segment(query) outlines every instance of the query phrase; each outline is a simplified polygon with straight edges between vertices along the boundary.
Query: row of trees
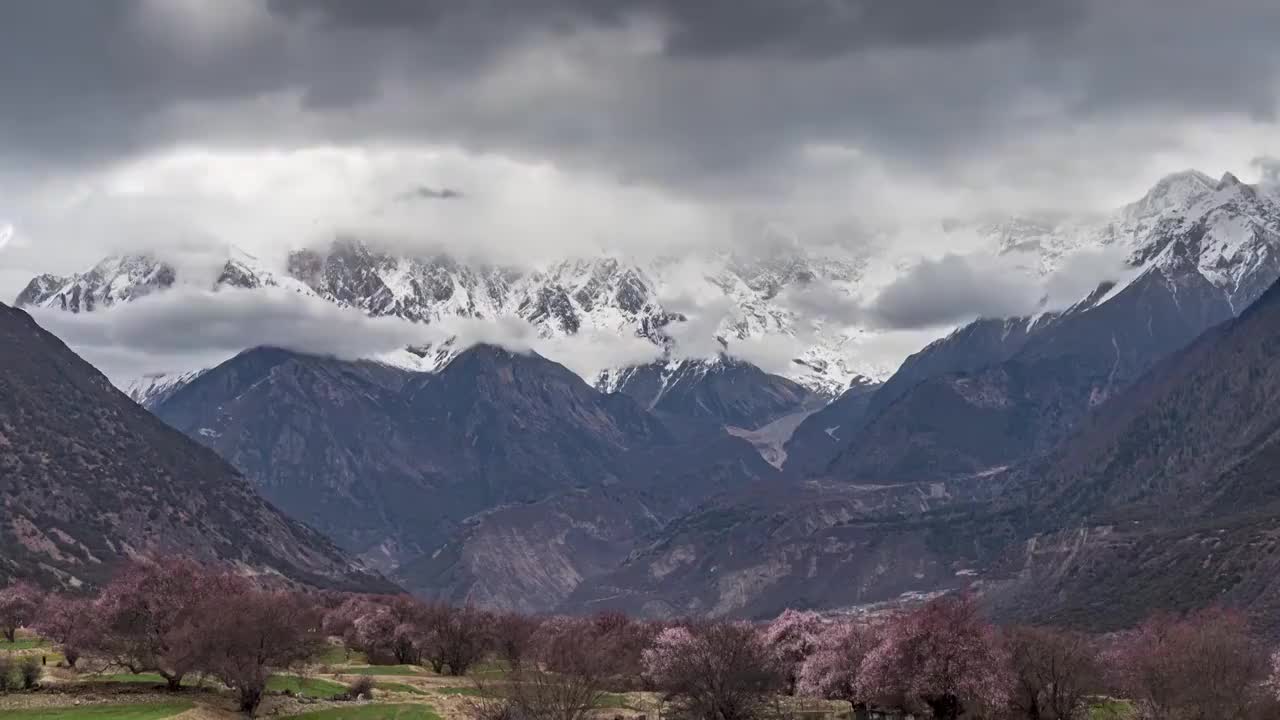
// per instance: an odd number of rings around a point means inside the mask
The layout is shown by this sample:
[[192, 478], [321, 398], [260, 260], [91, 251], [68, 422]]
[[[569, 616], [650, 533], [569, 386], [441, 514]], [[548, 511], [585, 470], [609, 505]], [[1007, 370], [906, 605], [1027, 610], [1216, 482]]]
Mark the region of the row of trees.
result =
[[240, 709], [251, 714], [258, 707], [271, 672], [312, 659], [325, 646], [321, 609], [311, 598], [298, 593], [260, 589], [247, 579], [228, 571], [211, 571], [189, 560], [177, 559], [129, 565], [94, 599], [57, 595], [43, 596], [30, 585], [19, 584], [0, 591], [0, 628], [11, 639], [17, 627], [28, 626], [61, 645], [68, 664], [74, 667], [82, 656], [91, 655], [107, 664], [133, 673], [154, 672], [164, 678], [170, 689], [178, 690], [184, 677], [197, 673], [214, 677], [237, 693]]
[[813, 613], [785, 612], [763, 631], [764, 641], [782, 665], [782, 674], [796, 694], [844, 700], [856, 708], [876, 705], [901, 708], [946, 720], [962, 716], [1040, 720], [1077, 720], [1088, 717], [1089, 699], [1115, 695], [1130, 700], [1142, 720], [1259, 720], [1280, 717], [1280, 652], [1269, 657], [1242, 614], [1215, 608], [1186, 615], [1159, 614], [1132, 631], [1098, 637], [1045, 627], [995, 627], [983, 621], [971, 597], [944, 597], [908, 612], [873, 621], [826, 621]]
[[1160, 615], [1133, 631], [1102, 637], [1034, 627], [997, 628], [984, 621], [971, 597], [943, 597], [913, 610], [875, 619], [834, 619], [789, 610], [767, 625], [695, 620], [644, 623], [615, 612], [580, 618], [496, 614], [407, 598], [260, 590], [238, 575], [208, 570], [182, 559], [129, 566], [94, 599], [42, 594], [22, 583], [0, 591], [0, 630], [11, 640], [19, 626], [29, 626], [61, 645], [71, 666], [82, 654], [131, 672], [157, 672], [176, 690], [192, 672], [214, 676], [237, 693], [242, 711], [256, 710], [270, 673], [314, 660], [334, 636], [373, 662], [422, 665], [442, 674], [464, 675], [486, 657], [501, 658], [511, 673], [475, 704], [476, 720], [583, 720], [607, 692], [642, 689], [660, 692], [675, 716], [711, 720], [752, 720], [770, 713], [786, 695], [842, 700], [858, 710], [880, 705], [945, 720], [962, 717], [1039, 720], [1074, 720], [1085, 717], [1090, 696], [1114, 695], [1132, 699], [1142, 717], [1152, 720], [1245, 720], [1280, 717], [1280, 655], [1270, 660], [1241, 615], [1215, 609], [1181, 617]]

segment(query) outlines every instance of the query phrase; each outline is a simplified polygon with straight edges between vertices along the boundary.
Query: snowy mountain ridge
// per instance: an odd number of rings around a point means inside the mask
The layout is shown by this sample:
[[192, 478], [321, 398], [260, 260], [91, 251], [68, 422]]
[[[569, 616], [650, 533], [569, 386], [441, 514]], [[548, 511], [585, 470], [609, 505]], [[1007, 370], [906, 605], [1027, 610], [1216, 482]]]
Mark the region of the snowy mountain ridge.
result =
[[[821, 337], [778, 295], [787, 288], [815, 281], [839, 283], [853, 293], [861, 265], [857, 258], [813, 258], [795, 254], [756, 262], [725, 255], [693, 266], [683, 261], [660, 260], [644, 265], [627, 263], [616, 257], [562, 260], [536, 270], [464, 264], [446, 256], [414, 257], [381, 252], [356, 241], [340, 241], [325, 251], [301, 250], [290, 254], [285, 273], [275, 272], [245, 253], [236, 252], [219, 271], [212, 289], [277, 287], [316, 297], [375, 316], [393, 316], [428, 324], [449, 317], [491, 319], [509, 316], [525, 319], [542, 338], [568, 337], [586, 331], [632, 335], [646, 339], [668, 351], [677, 351], [673, 323], [686, 323], [692, 314], [704, 315], [715, 325], [705, 328], [719, 344], [781, 336], [790, 339], [801, 333], [817, 339], [797, 355], [790, 377], [825, 395], [839, 394], [858, 375], [890, 372], [892, 367], [858, 371], [843, 347], [859, 333]], [[150, 253], [106, 259], [86, 272], [66, 277], [43, 275], [34, 279], [18, 298], [18, 304], [74, 312], [93, 312], [172, 287], [182, 281], [174, 267]], [[377, 359], [414, 370], [436, 370], [453, 355], [438, 348], [409, 350]], [[673, 296], [680, 310], [668, 309]]]
[[[692, 356], [713, 364], [726, 353], [742, 360], [753, 345], [777, 344], [791, 359], [780, 375], [831, 398], [858, 381], [886, 379], [896, 368], [870, 361], [859, 347], [882, 332], [876, 328], [836, 325], [791, 297], [815, 286], [863, 304], [895, 273], [891, 261], [871, 249], [807, 248], [795, 242], [752, 255], [726, 252], [637, 262], [615, 256], [561, 259], [533, 269], [463, 262], [444, 255], [415, 256], [378, 250], [348, 239], [326, 248], [293, 251], [282, 269], [271, 269], [250, 254], [232, 250], [216, 274], [212, 289], [279, 287], [377, 316], [394, 316], [428, 324], [452, 317], [490, 319], [514, 316], [530, 323], [541, 338], [558, 339], [589, 332], [642, 338], [661, 348], [665, 363], [675, 364]], [[1244, 184], [1228, 172], [1219, 182], [1193, 169], [1163, 177], [1144, 197], [1104, 217], [1014, 218], [961, 229], [977, 233], [992, 253], [1016, 258], [1018, 267], [1043, 277], [1056, 271], [1068, 255], [1082, 250], [1116, 248], [1137, 271], [1187, 257], [1239, 307], [1260, 292], [1258, 284], [1280, 272], [1280, 208], [1274, 195]], [[65, 277], [40, 275], [18, 297], [17, 304], [79, 312], [96, 312], [188, 281], [170, 264], [151, 253], [106, 259], [86, 272]], [[374, 359], [417, 371], [437, 371], [457, 353], [450, 347], [406, 349]], [[607, 390], [619, 381], [623, 367], [587, 380]], [[145, 379], [130, 388], [146, 396], [157, 382]]]

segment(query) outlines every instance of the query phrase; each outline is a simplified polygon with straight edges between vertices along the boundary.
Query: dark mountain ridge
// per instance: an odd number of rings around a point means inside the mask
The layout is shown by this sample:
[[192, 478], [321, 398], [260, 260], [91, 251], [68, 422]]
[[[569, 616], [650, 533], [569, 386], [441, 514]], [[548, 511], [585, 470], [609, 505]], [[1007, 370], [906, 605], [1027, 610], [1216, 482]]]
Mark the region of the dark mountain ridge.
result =
[[[625, 394], [600, 394], [568, 369], [539, 356], [482, 344], [463, 351], [437, 374], [421, 374], [270, 349], [248, 351], [201, 376], [154, 408], [158, 416], [238, 465], [276, 504], [333, 536], [344, 547], [391, 571], [415, 592], [534, 610], [549, 610], [585, 576], [630, 552], [639, 537], [712, 497], [751, 480], [778, 476], [746, 442], [729, 435], [717, 424], [692, 420], [677, 424], [644, 410]], [[539, 562], [544, 568], [568, 568], [541, 584], [532, 580]], [[490, 543], [492, 532], [523, 538], [520, 542]], [[517, 563], [526, 569], [524, 577], [501, 570]]]
[[242, 476], [214, 454], [160, 422], [110, 385], [107, 379], [22, 312], [0, 304], [0, 498], [4, 508], [0, 520], [0, 577], [26, 577], [50, 585], [100, 584], [122, 561], [142, 553], [186, 553], [198, 558], [231, 562], [250, 573], [272, 575], [305, 585], [361, 590], [393, 590], [393, 585], [343, 554], [319, 533], [293, 521], [260, 498]]

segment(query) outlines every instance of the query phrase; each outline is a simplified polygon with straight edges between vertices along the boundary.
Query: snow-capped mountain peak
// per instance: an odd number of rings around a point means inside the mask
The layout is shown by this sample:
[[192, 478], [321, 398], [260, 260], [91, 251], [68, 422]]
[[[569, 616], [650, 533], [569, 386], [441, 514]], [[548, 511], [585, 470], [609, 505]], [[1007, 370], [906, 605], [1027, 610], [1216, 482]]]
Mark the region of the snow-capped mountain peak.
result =
[[76, 313], [93, 311], [99, 307], [110, 307], [172, 286], [176, 276], [174, 268], [148, 254], [118, 256], [105, 259], [86, 272], [67, 277], [60, 277], [46, 274], [33, 279], [17, 299], [17, 305], [39, 305]]
[[[859, 349], [881, 331], [808, 316], [812, 307], [795, 303], [795, 295], [814, 287], [866, 301], [887, 262], [871, 249], [811, 248], [784, 242], [756, 253], [724, 252], [638, 262], [614, 255], [556, 259], [535, 270], [463, 261], [444, 255], [416, 255], [387, 252], [348, 238], [325, 248], [294, 251], [281, 269], [270, 268], [250, 254], [231, 248], [212, 282], [212, 289], [282, 287], [375, 316], [394, 316], [431, 324], [447, 318], [517, 318], [529, 323], [541, 338], [553, 340], [586, 334], [629, 336], [653, 343], [662, 357], [680, 359], [696, 352], [674, 346], [696, 331], [700, 341], [737, 358], [763, 347], [774, 363], [781, 350], [792, 359], [785, 367], [771, 369], [823, 395], [836, 396], [860, 378], [884, 379], [895, 367], [870, 362]], [[1280, 210], [1273, 195], [1262, 193], [1227, 173], [1219, 181], [1195, 170], [1165, 176], [1139, 200], [1102, 217], [1012, 218], [975, 227], [994, 253], [1018, 253], [1017, 267], [1044, 274], [1052, 273], [1065, 256], [1083, 249], [1113, 247], [1125, 251], [1135, 269], [1191, 258], [1203, 276], [1227, 292], [1238, 308], [1260, 293], [1260, 283], [1280, 273]], [[66, 277], [40, 275], [19, 295], [18, 304], [90, 313], [164, 289], [181, 280], [172, 266], [147, 253], [107, 259], [84, 273]], [[394, 353], [382, 361], [430, 371], [447, 361], [453, 350], [443, 346]]]
[[1142, 220], [1188, 207], [1194, 200], [1215, 189], [1218, 183], [1206, 174], [1196, 170], [1186, 170], [1162, 177], [1141, 199], [1122, 208], [1120, 214], [1121, 218], [1125, 224], [1134, 224]]

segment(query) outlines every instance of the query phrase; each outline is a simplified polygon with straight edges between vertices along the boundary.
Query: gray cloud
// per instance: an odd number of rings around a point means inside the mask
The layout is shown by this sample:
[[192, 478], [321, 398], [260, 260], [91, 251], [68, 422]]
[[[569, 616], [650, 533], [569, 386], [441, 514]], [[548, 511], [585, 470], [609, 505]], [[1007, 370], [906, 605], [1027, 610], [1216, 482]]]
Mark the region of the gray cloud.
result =
[[1270, 186], [1274, 186], [1280, 183], [1280, 158], [1272, 156], [1259, 156], [1252, 161], [1251, 166], [1260, 176], [1260, 181], [1263, 185]]
[[324, 301], [291, 293], [230, 290], [214, 293], [175, 288], [105, 311], [89, 314], [72, 314], [54, 310], [32, 310], [34, 318], [114, 379], [151, 372], [182, 371], [211, 366], [245, 349], [265, 345], [309, 353], [352, 359], [445, 340], [441, 330], [392, 318], [370, 318], [355, 310], [344, 309]]
[[889, 284], [865, 308], [846, 301], [843, 313], [872, 325], [888, 329], [921, 329], [951, 326], [979, 318], [1010, 317], [1063, 309], [1083, 299], [1103, 282], [1120, 280], [1135, 270], [1126, 264], [1124, 251], [1114, 248], [1079, 250], [1064, 257], [1055, 271], [1042, 279], [1018, 267], [1015, 257], [982, 255], [946, 255], [936, 260], [923, 260]]
[[[1225, 0], [1221, 3], [987, 0], [959, 3], [846, 0], [710, 0], [706, 2], [607, 0], [305, 2], [104, 0], [93, 2], [6, 3], [0, 9], [0, 90], [7, 103], [0, 121], [0, 156], [37, 164], [114, 157], [160, 145], [193, 141], [262, 144], [423, 140], [544, 159], [710, 192], [777, 191], [795, 171], [796, 154], [812, 143], [840, 143], [901, 166], [944, 173], [1002, 151], [1026, 158], [1024, 143], [1041, 136], [1060, 142], [1083, 123], [1124, 123], [1136, 113], [1160, 114], [1166, 126], [1229, 112], [1269, 119], [1275, 110], [1280, 10], [1259, 0]], [[1090, 158], [1131, 163], [1179, 141], [1166, 133], [1148, 133], [1144, 146], [1100, 145], [1109, 135], [1101, 131], [1073, 150]], [[1028, 167], [1009, 183], [1041, 176]]]
[[[53, 0], [0, 3], [0, 227], [13, 222], [16, 238], [0, 250], [0, 291], [10, 297], [33, 272], [80, 270], [110, 249], [167, 248], [196, 238], [207, 245], [243, 244], [263, 253], [347, 233], [507, 261], [611, 249], [631, 253], [730, 243], [751, 251], [742, 227], [783, 226], [798, 242], [847, 244], [892, 222], [936, 229], [938, 220], [1038, 210], [1104, 210], [1136, 198], [1158, 175], [1193, 164], [1218, 174], [1264, 154], [1279, 155], [1280, 7], [1266, 0], [1079, 0], [874, 1], [870, 0], [361, 0]], [[915, 328], [1015, 310], [1079, 289], [1074, 271], [1047, 284], [992, 276], [976, 259], [951, 257], [918, 266], [868, 304], [821, 286], [799, 290], [786, 302], [839, 323]], [[888, 234], [899, 243], [938, 244], [938, 232]], [[787, 352], [771, 347], [741, 351], [779, 359]], [[1274, 186], [1273, 163], [1254, 166]], [[714, 342], [693, 318], [689, 333]], [[394, 202], [407, 187], [421, 202]]]
[[988, 265], [977, 259], [955, 255], [947, 255], [937, 260], [928, 260], [919, 264], [886, 287], [870, 306], [869, 311], [882, 326], [898, 328], [918, 328], [943, 326], [961, 323], [977, 317], [1000, 317], [1022, 314], [1040, 299], [1039, 289], [1036, 283], [1024, 275]]
[[[518, 14], [524, 23], [537, 23], [561, 29], [580, 21], [616, 25], [636, 16], [652, 16], [669, 25], [668, 54], [717, 57], [772, 53], [795, 57], [832, 57], [873, 47], [962, 44], [1010, 34], [1060, 32], [1080, 18], [1079, 6], [1066, 3], [1030, 3], [1017, 0], [978, 0], [961, 4], [916, 0], [886, 3], [869, 0], [713, 0], [530, 0], [518, 3], [489, 1], [470, 4], [469, 12], [480, 6], [490, 19], [499, 14]], [[387, 0], [359, 3], [330, 0], [275, 0], [273, 7], [288, 14], [318, 16], [338, 27], [389, 28], [413, 27], [430, 32], [457, 20], [459, 5], [445, 0]]]
[[122, 386], [146, 374], [181, 373], [214, 366], [248, 348], [268, 346], [349, 360], [374, 358], [415, 346], [433, 346], [446, 342], [459, 351], [480, 343], [502, 346], [515, 352], [536, 352], [569, 368], [591, 383], [603, 369], [648, 362], [659, 357], [661, 350], [645, 339], [590, 332], [567, 338], [540, 338], [533, 327], [520, 318], [506, 317], [484, 320], [452, 316], [426, 326], [393, 317], [370, 317], [357, 310], [339, 307], [323, 300], [286, 291], [226, 289], [216, 292], [177, 288], [102, 311], [79, 314], [36, 308], [27, 309], [41, 324]]

